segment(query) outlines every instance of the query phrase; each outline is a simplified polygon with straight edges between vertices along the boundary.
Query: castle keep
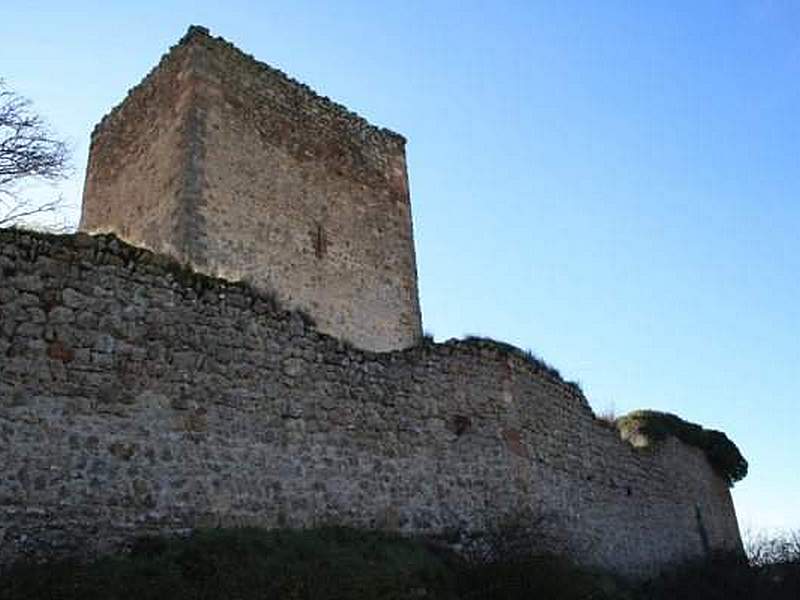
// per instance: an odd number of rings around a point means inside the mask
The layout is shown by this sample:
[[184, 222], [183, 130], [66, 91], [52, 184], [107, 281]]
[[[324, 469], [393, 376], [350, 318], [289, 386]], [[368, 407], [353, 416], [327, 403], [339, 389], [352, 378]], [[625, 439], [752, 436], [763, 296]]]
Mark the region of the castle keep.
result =
[[437, 344], [421, 339], [403, 139], [374, 127], [195, 27], [94, 131], [81, 228], [111, 234], [58, 236], [0, 229], [0, 568], [22, 556], [90, 555], [127, 546], [137, 535], [177, 533], [203, 526], [309, 527], [333, 523], [439, 536], [478, 533], [511, 523], [534, 527], [530, 538], [583, 564], [633, 576], [650, 575], [672, 563], [742, 548], [727, 475], [698, 444], [668, 433], [657, 443], [637, 433], [630, 444], [613, 425], [596, 418], [581, 390], [541, 362], [505, 344], [473, 339]]
[[199, 27], [191, 27], [185, 37], [93, 132], [86, 179], [80, 230], [90, 232], [114, 232], [124, 240], [169, 255], [202, 272], [234, 280], [246, 280], [262, 291], [275, 294], [282, 303], [308, 312], [323, 331], [347, 340], [361, 348], [380, 351], [411, 347], [422, 337], [404, 141], [403, 136], [381, 129], [251, 57]]

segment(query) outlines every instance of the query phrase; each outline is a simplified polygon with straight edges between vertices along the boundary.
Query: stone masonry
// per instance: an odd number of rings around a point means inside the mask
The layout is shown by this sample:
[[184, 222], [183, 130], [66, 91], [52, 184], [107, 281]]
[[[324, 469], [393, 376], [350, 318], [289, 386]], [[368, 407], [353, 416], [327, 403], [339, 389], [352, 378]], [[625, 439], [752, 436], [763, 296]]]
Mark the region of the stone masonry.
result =
[[85, 555], [119, 547], [141, 534], [179, 532], [199, 526], [252, 524], [270, 527], [346, 524], [431, 534], [485, 530], [499, 523], [533, 523], [536, 537], [570, 553], [578, 562], [631, 575], [650, 574], [671, 562], [742, 547], [729, 490], [701, 452], [672, 438], [650, 449], [635, 449], [593, 414], [580, 390], [536, 363], [488, 342], [423, 343], [400, 352], [365, 352], [319, 332], [298, 312], [286, 311], [248, 286], [193, 274], [167, 258], [107, 236], [51, 236], [0, 229], [0, 566], [24, 555], [47, 556], [69, 552]]
[[422, 337], [404, 137], [377, 127], [269, 66], [259, 62], [200, 27], [194, 27], [93, 131], [80, 228], [88, 232], [113, 232], [131, 243], [170, 255], [200, 271], [232, 280], [246, 280], [262, 291], [276, 294], [281, 302], [311, 314], [321, 330], [369, 350], [382, 351], [412, 347]]

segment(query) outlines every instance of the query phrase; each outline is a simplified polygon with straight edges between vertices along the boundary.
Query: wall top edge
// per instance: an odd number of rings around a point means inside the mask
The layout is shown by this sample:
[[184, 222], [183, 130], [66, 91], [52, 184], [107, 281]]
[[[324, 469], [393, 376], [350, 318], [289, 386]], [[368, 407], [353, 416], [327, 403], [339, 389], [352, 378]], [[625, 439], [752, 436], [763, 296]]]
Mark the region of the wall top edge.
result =
[[140, 93], [148, 87], [154, 76], [161, 68], [183, 49], [196, 45], [204, 46], [212, 51], [221, 52], [227, 51], [235, 53], [241, 60], [243, 64], [258, 69], [269, 76], [278, 78], [304, 96], [306, 101], [314, 104], [348, 122], [353, 128], [383, 139], [404, 148], [407, 141], [404, 136], [390, 129], [372, 124], [363, 117], [339, 103], [317, 92], [307, 85], [290, 76], [281, 70], [257, 59], [250, 54], [246, 53], [220, 36], [213, 36], [208, 28], [200, 25], [190, 25], [179, 41], [163, 54], [159, 61], [138, 84], [129, 89], [124, 99], [107, 113], [94, 128], [91, 134], [92, 139], [103, 132], [106, 127], [118, 114], [131, 97]]

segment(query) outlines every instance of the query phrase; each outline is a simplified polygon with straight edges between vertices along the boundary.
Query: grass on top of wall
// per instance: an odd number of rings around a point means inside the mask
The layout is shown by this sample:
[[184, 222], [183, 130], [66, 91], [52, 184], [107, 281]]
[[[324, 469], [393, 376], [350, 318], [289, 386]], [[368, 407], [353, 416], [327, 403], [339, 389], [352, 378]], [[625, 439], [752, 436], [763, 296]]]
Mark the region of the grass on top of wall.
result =
[[717, 473], [731, 485], [745, 477], [748, 471], [748, 464], [736, 445], [721, 431], [706, 429], [699, 425], [684, 420], [674, 414], [647, 410], [638, 410], [617, 419], [615, 423], [622, 436], [627, 439], [639, 434], [648, 440], [660, 441], [671, 435], [686, 443], [702, 450]]
[[584, 395], [580, 386], [577, 382], [565, 380], [559, 370], [538, 356], [530, 349], [524, 350], [510, 343], [494, 339], [490, 337], [473, 335], [467, 335], [460, 341], [454, 342], [479, 347], [484, 347], [491, 348], [499, 352], [513, 356], [518, 358], [534, 367], [535, 370], [545, 374], [554, 380], [558, 381], [573, 389], [574, 392], [580, 396]]

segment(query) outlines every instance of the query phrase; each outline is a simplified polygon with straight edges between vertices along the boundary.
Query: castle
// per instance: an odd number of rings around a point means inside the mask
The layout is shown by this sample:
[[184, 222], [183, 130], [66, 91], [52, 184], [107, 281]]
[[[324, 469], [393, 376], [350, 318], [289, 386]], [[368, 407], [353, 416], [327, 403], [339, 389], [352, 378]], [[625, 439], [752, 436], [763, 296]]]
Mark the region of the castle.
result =
[[225, 41], [210, 37], [206, 29], [192, 26], [180, 44], [164, 57], [159, 66], [96, 128], [92, 136], [80, 229], [89, 232], [114, 232], [126, 241], [170, 255], [200, 271], [235, 280], [245, 279], [259, 289], [276, 294], [284, 304], [304, 310], [313, 317], [321, 330], [368, 350], [382, 351], [412, 347], [421, 339], [421, 325], [403, 137], [378, 128], [273, 69], [247, 57]]
[[585, 564], [633, 576], [648, 575], [673, 562], [742, 548], [728, 482], [702, 450], [673, 436], [640, 449], [594, 415], [581, 391], [544, 364], [502, 344], [475, 339], [436, 344], [422, 339], [403, 137], [376, 127], [195, 26], [93, 132], [81, 227], [86, 232], [66, 237], [0, 229], [0, 566], [25, 555], [91, 554], [122, 547], [141, 534], [179, 532], [199, 526], [244, 525], [287, 527], [344, 524], [434, 535], [479, 532], [510, 522], [535, 524], [537, 539]]

